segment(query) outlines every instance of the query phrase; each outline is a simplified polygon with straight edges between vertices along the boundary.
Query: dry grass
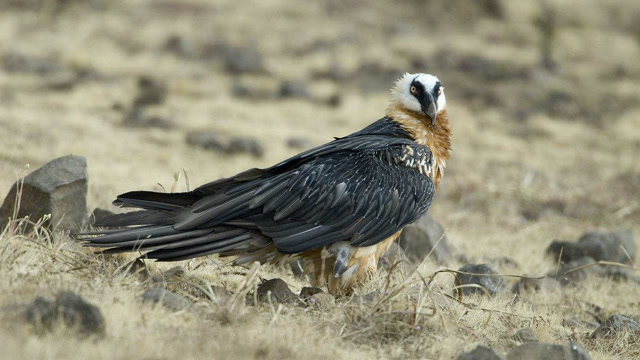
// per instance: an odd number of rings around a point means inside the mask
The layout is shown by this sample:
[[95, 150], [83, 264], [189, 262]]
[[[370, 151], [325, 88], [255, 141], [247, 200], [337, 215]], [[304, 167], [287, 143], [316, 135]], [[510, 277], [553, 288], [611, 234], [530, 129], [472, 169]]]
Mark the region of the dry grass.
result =
[[[187, 167], [192, 186], [251, 167], [269, 165], [296, 152], [285, 145], [286, 137], [303, 136], [318, 144], [355, 130], [383, 115], [391, 81], [409, 69], [436, 73], [445, 84], [454, 134], [454, 153], [431, 211], [446, 228], [451, 249], [475, 262], [492, 262], [503, 274], [542, 275], [556, 268], [552, 259], [544, 258], [544, 250], [553, 239], [574, 239], [587, 230], [629, 228], [640, 235], [640, 162], [636, 159], [640, 144], [640, 18], [637, 1], [627, 0], [609, 4], [595, 1], [544, 1], [555, 17], [546, 19], [539, 2], [503, 1], [501, 14], [482, 6], [466, 7], [462, 1], [371, 3], [357, 0], [295, 3], [279, 0], [243, 4], [233, 1], [95, 1], [89, 2], [37, 0], [28, 2], [0, 1], [0, 189], [8, 189], [28, 162], [33, 169], [55, 157], [71, 153], [87, 156], [89, 167], [89, 204], [106, 208], [116, 194], [133, 189], [170, 189], [175, 172]], [[531, 327], [540, 340], [555, 343], [582, 342], [594, 359], [637, 358], [640, 348], [627, 337], [612, 341], [588, 339], [593, 321], [616, 313], [640, 318], [640, 286], [593, 277], [573, 287], [526, 293], [517, 302], [507, 294], [492, 298], [468, 297], [459, 302], [446, 296], [455, 285], [452, 274], [439, 273], [428, 286], [423, 282], [439, 269], [428, 260], [413, 274], [393, 274], [389, 288], [392, 298], [387, 297], [377, 306], [342, 302], [324, 311], [298, 306], [238, 305], [232, 309], [212, 302], [191, 284], [210, 283], [237, 291], [244, 279], [213, 257], [184, 263], [188, 277], [171, 288], [195, 301], [197, 310], [174, 313], [141, 304], [140, 295], [149, 285], [126, 270], [127, 257], [102, 259], [62, 235], [6, 233], [0, 236], [0, 307], [31, 301], [37, 295], [50, 296], [62, 290], [74, 290], [101, 308], [108, 324], [105, 339], [79, 340], [61, 330], [41, 337], [7, 311], [1, 311], [0, 338], [8, 358], [309, 358], [411, 358], [450, 359], [482, 342], [505, 353], [516, 344], [510, 337], [519, 327]], [[137, 76], [150, 74], [168, 83], [168, 101], [149, 110], [179, 124], [173, 131], [122, 127], [122, 114], [112, 108], [115, 102], [128, 106], [134, 98]], [[267, 148], [263, 158], [217, 154], [186, 145], [185, 133], [202, 128], [260, 138]], [[228, 74], [218, 56], [202, 57], [199, 50], [222, 44], [253, 46], [264, 55], [264, 74]], [[313, 100], [236, 99], [229, 89], [238, 81], [265, 89], [276, 89], [281, 79], [301, 79], [307, 81]], [[28, 71], [6, 71], [3, 61], [10, 53], [43, 60], [60, 69], [44, 75]], [[167, 39], [175, 33], [186, 39], [195, 56], [183, 58], [162, 50]], [[550, 70], [542, 67], [541, 23], [552, 26], [551, 55], [557, 66]], [[47, 84], [86, 68], [90, 78], [64, 91], [53, 91]], [[282, 277], [296, 291], [304, 285], [283, 268], [264, 266], [256, 273], [263, 278]], [[362, 293], [387, 287], [387, 275], [382, 273]], [[320, 100], [335, 93], [341, 97], [340, 107], [323, 106]], [[149, 270], [155, 276], [173, 265], [150, 263]], [[504, 256], [514, 260], [510, 263], [497, 261]]]

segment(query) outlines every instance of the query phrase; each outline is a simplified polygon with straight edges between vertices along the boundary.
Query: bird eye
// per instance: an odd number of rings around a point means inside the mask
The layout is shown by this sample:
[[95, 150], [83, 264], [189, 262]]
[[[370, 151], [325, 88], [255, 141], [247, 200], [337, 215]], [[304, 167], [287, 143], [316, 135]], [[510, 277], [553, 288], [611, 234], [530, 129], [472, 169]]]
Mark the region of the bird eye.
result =
[[444, 88], [445, 87], [442, 86], [438, 87], [438, 88], [436, 92], [437, 95], [440, 95], [444, 89]]
[[418, 93], [418, 88], [417, 90], [416, 86], [412, 85], [410, 89], [410, 92], [415, 95], [416, 94]]

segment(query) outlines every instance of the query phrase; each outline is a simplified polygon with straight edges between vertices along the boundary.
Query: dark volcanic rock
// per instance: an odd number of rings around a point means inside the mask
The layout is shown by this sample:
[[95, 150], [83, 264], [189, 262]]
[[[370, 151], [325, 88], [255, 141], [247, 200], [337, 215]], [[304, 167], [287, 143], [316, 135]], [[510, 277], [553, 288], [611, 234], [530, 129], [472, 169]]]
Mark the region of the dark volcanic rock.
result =
[[577, 242], [555, 241], [548, 247], [547, 253], [557, 259], [562, 250], [562, 255], [561, 260], [567, 262], [574, 261], [587, 256], [592, 258], [597, 261], [610, 261], [631, 264], [636, 253], [636, 246], [631, 229], [618, 232], [592, 232], [583, 234]]
[[[485, 275], [477, 275], [457, 274], [458, 277], [462, 285], [476, 284], [482, 286], [488, 291], [491, 296], [503, 290], [505, 286], [504, 281], [501, 277], [493, 276], [496, 272], [487, 264], [468, 264], [461, 267], [458, 271], [477, 274], [487, 274]], [[464, 295], [474, 294], [486, 294], [483, 290], [473, 287], [466, 287], [462, 289]]]
[[414, 223], [405, 227], [399, 238], [398, 242], [400, 246], [405, 252], [411, 261], [418, 263], [422, 261], [433, 249], [431, 256], [440, 263], [446, 262], [451, 257], [443, 227], [439, 223], [433, 219], [428, 212]]
[[575, 343], [570, 343], [567, 345], [559, 345], [544, 343], [526, 343], [511, 350], [507, 355], [507, 360], [586, 360], [590, 360], [590, 357], [586, 350], [580, 345]]
[[[86, 223], [87, 217], [86, 199], [88, 178], [86, 161], [85, 157], [69, 155], [55, 159], [36, 170], [24, 178], [24, 186], [19, 211], [17, 215], [18, 219], [28, 215], [32, 221], [36, 221], [47, 214], [51, 214], [51, 218], [48, 222], [48, 226], [54, 226], [58, 229], [69, 230], [78, 229]], [[14, 206], [19, 183], [15, 183], [12, 187], [0, 208], [0, 230], [5, 226], [8, 218], [13, 217]]]
[[151, 105], [157, 105], [162, 103], [165, 101], [167, 94], [167, 86], [162, 82], [149, 76], [141, 76], [138, 81], [138, 93], [134, 101], [133, 106], [135, 107]]
[[287, 284], [282, 279], [277, 278], [273, 279], [267, 280], [258, 286], [257, 291], [257, 295], [259, 300], [264, 302], [268, 302], [269, 296], [272, 301], [280, 303], [289, 303], [293, 302], [298, 299], [298, 296], [290, 290]]
[[492, 349], [488, 347], [482, 345], [478, 345], [474, 350], [460, 354], [456, 359], [459, 360], [503, 360], [505, 357], [497, 353]]
[[50, 330], [57, 324], [62, 324], [66, 327], [76, 330], [82, 335], [99, 334], [104, 333], [105, 327], [104, 320], [99, 308], [94, 305], [87, 302], [81, 297], [71, 292], [62, 292], [53, 302], [41, 297], [36, 298], [32, 304], [26, 309], [26, 319], [40, 331], [45, 330]]
[[169, 310], [177, 311], [186, 309], [192, 307], [192, 302], [186, 298], [182, 296], [169, 291], [162, 288], [153, 288], [145, 291], [142, 295], [143, 302], [147, 302], [155, 304], [159, 303]]
[[607, 319], [595, 330], [591, 336], [593, 338], [612, 338], [616, 336], [622, 332], [627, 332], [631, 333], [636, 336], [640, 336], [640, 325], [632, 318], [628, 316], [622, 315], [613, 315]]
[[539, 342], [539, 341], [534, 334], [531, 328], [523, 328], [518, 330], [517, 330], [515, 334], [513, 335], [512, 339], [521, 343], [526, 343]]

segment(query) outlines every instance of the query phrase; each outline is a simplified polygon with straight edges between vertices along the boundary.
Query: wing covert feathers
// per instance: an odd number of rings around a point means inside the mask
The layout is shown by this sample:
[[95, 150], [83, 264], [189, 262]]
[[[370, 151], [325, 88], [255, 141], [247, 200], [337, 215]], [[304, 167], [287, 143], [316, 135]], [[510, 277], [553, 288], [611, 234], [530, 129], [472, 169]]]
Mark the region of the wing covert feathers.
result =
[[[340, 241], [361, 247], [375, 245], [397, 233], [406, 225], [416, 219], [428, 209], [435, 191], [433, 181], [421, 169], [431, 153], [428, 148], [417, 144], [389, 119], [383, 119], [359, 132], [302, 153], [266, 169], [252, 169], [229, 178], [217, 180], [188, 193], [168, 194], [138, 191], [120, 195], [115, 202], [119, 206], [143, 209], [106, 218], [97, 225], [109, 228], [79, 235], [88, 246], [108, 248], [107, 252], [136, 251], [147, 251], [146, 256], [163, 261], [181, 260], [216, 253], [224, 255], [239, 255], [237, 262], [273, 260], [276, 253], [293, 254], [320, 248]], [[407, 158], [419, 154], [421, 158]]]

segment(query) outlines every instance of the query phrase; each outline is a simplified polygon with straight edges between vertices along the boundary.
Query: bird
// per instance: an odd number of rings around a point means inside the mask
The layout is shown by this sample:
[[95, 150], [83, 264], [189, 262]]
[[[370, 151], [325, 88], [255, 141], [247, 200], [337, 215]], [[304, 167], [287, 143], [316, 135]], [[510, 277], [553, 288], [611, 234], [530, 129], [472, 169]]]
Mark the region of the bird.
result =
[[114, 205], [135, 210], [109, 216], [94, 224], [95, 230], [76, 235], [85, 246], [100, 248], [105, 253], [142, 252], [145, 258], [160, 261], [178, 261], [215, 254], [224, 257], [233, 257], [232, 265], [241, 265], [255, 262], [272, 263], [299, 258], [304, 260], [304, 270], [313, 286], [325, 287], [333, 295], [350, 295], [374, 276], [379, 259], [399, 236], [404, 227], [420, 218], [430, 207], [451, 152], [451, 131], [443, 85], [436, 76], [423, 73], [405, 73], [392, 87], [390, 100], [385, 116], [360, 130], [298, 154], [267, 168], [253, 168], [230, 177], [215, 180], [188, 192], [168, 193], [145, 191], [132, 191], [117, 196]]

